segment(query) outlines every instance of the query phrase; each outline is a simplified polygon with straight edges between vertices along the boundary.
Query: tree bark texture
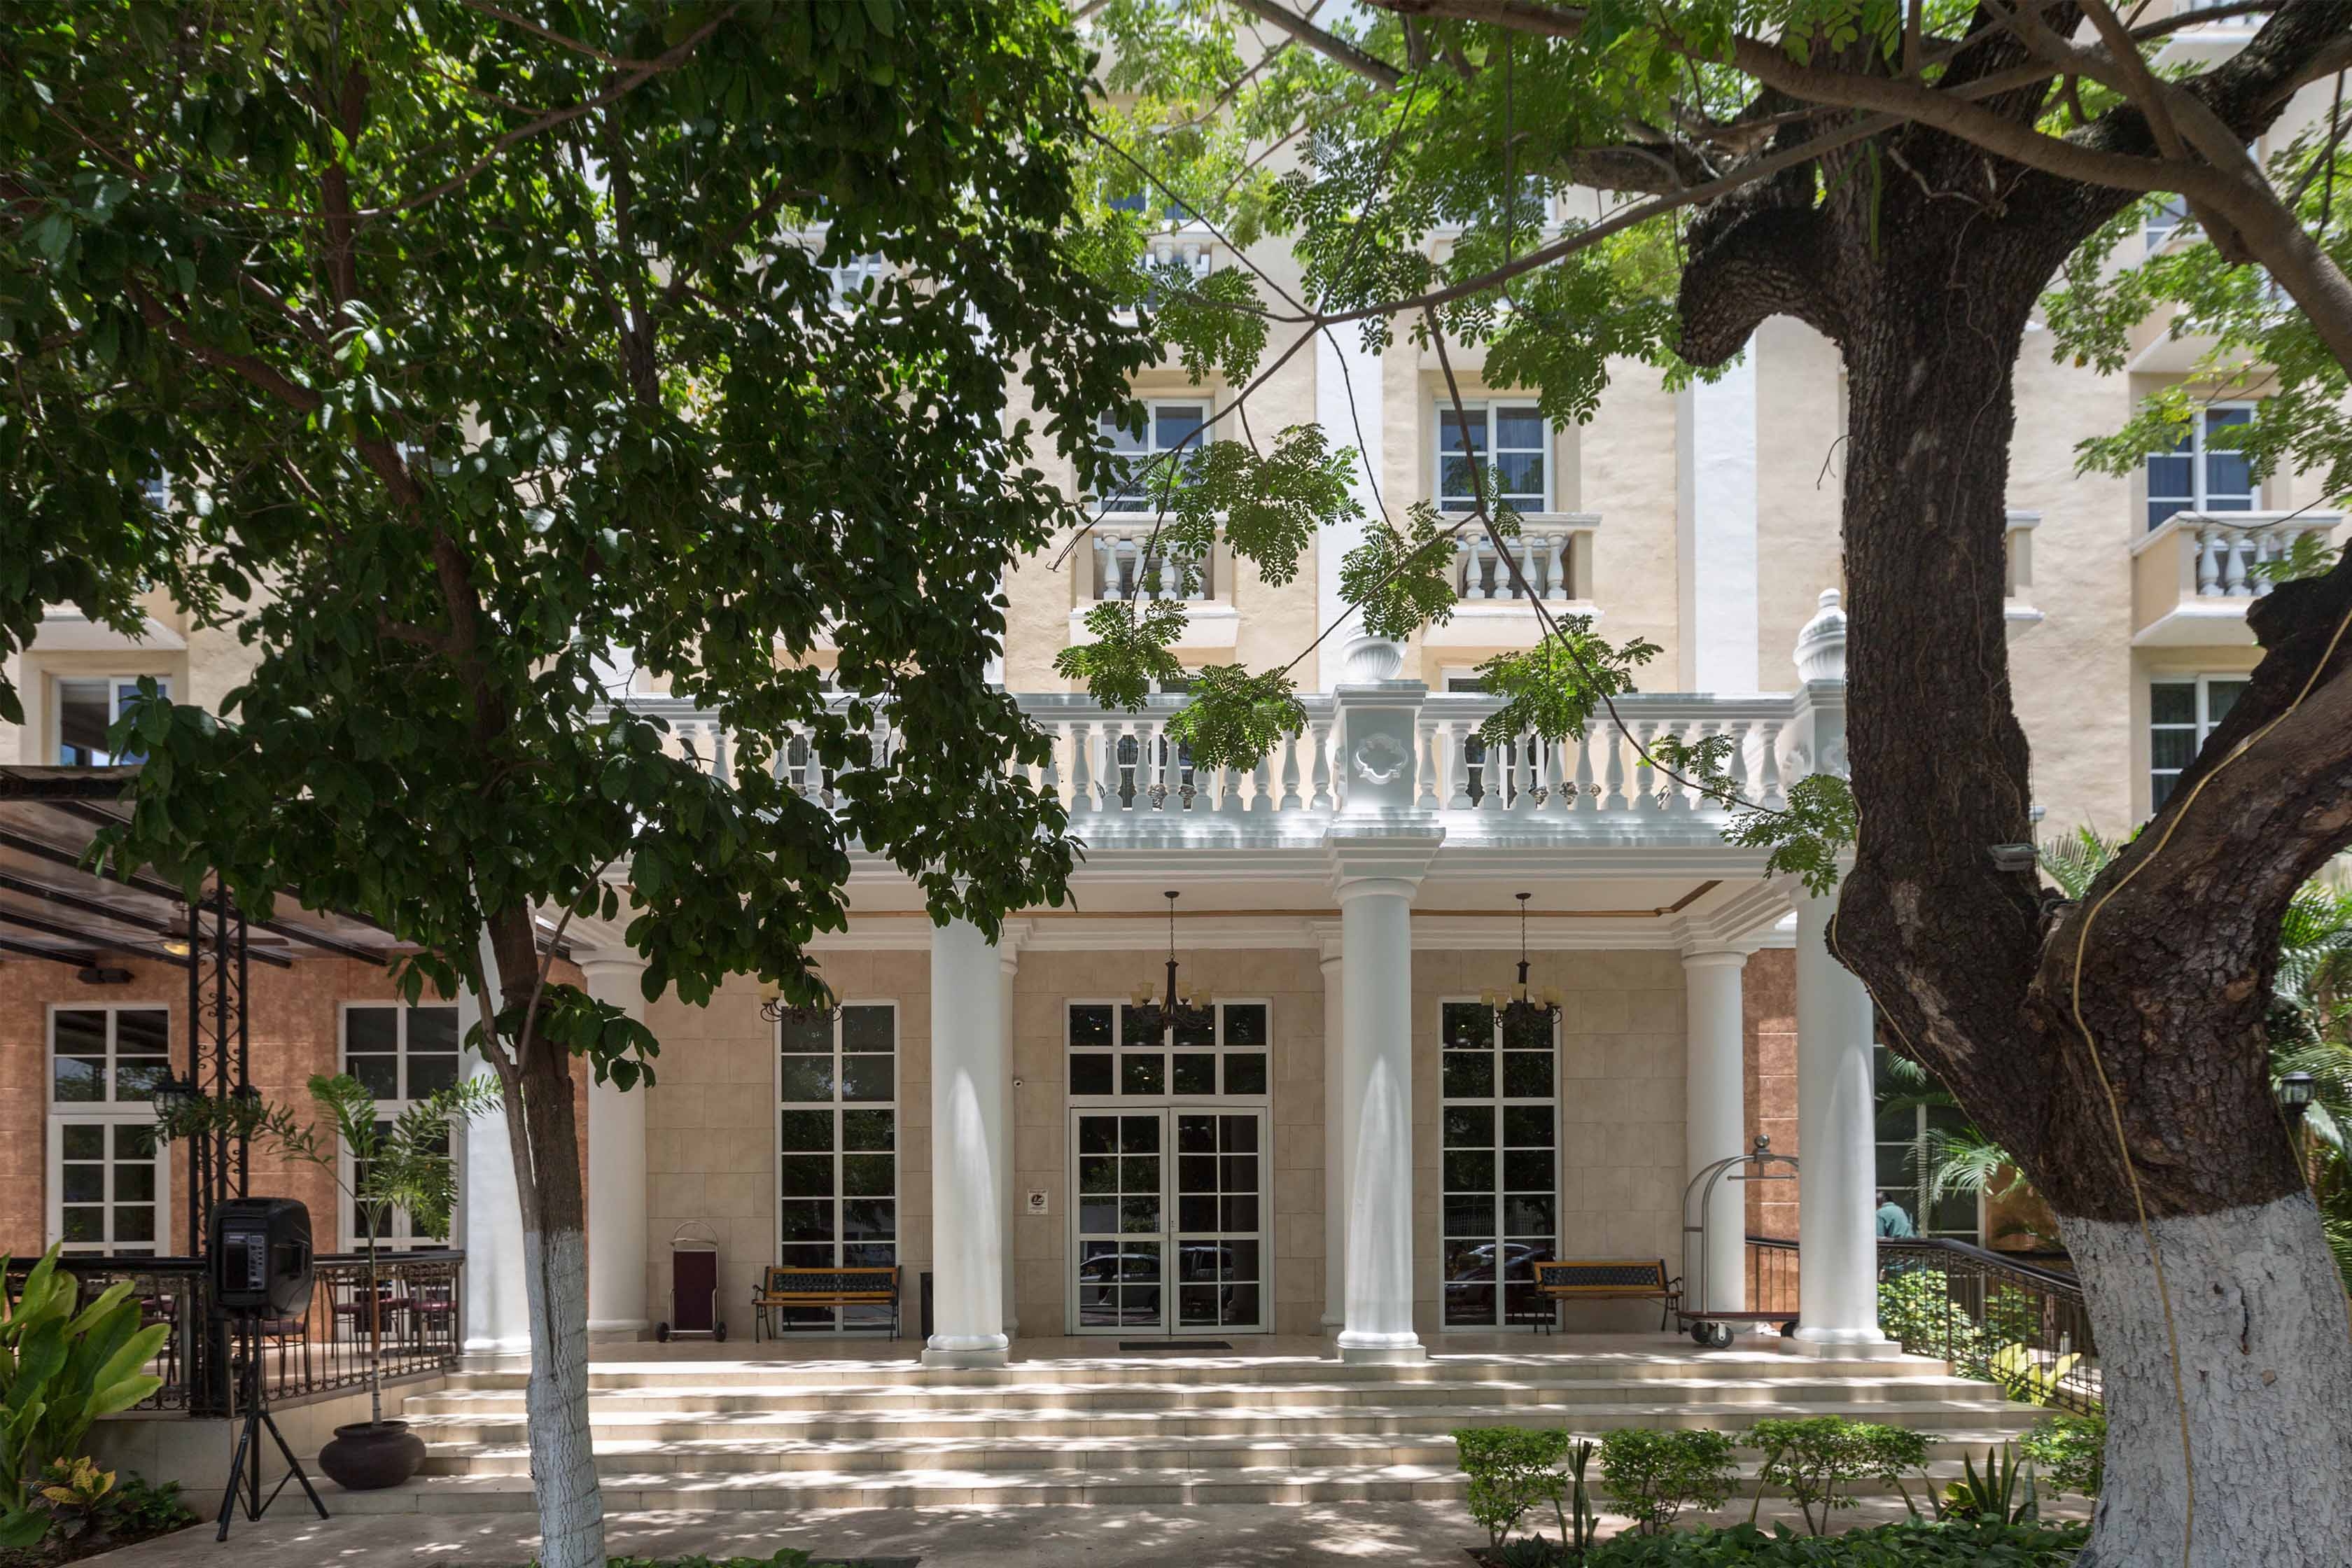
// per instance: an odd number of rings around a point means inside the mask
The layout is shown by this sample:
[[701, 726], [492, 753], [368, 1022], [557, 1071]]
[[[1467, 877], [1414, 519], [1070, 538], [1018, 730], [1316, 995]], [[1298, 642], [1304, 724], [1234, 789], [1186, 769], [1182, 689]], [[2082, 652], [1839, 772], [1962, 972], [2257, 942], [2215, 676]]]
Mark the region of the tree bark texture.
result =
[[[1682, 296], [1687, 356], [1703, 364], [1728, 359], [1767, 314], [1793, 313], [1840, 343], [1851, 384], [1843, 521], [1849, 631], [1849, 750], [1861, 831], [1830, 945], [1870, 987], [1891, 1041], [1931, 1069], [2047, 1198], [2083, 1268], [2108, 1394], [2110, 1488], [2087, 1563], [2342, 1565], [2352, 1507], [2352, 1321], [2270, 1093], [2264, 1019], [2283, 910], [2296, 888], [2352, 838], [2352, 653], [2336, 637], [2352, 606], [2352, 567], [2272, 594], [2252, 617], [2267, 656], [2244, 702], [2157, 819], [2077, 906], [2057, 902], [2032, 872], [1998, 871], [1989, 850], [2032, 840], [2031, 758], [2012, 705], [2004, 607], [2006, 510], [2015, 365], [2034, 302], [2066, 254], [2133, 197], [2022, 170], [1917, 126], [1835, 156], [1821, 173], [1748, 187], [1696, 221]], [[2250, 134], [2276, 114], [2253, 77], [2266, 54], [2257, 47], [2214, 73], [2216, 110]], [[2115, 146], [2147, 134], [2126, 110], [2095, 129]], [[2012, 62], [1996, 40], [1956, 68], [1990, 74]]]
[[[503, 1070], [509, 1142], [523, 1212], [524, 1273], [531, 1352], [526, 1395], [528, 1445], [542, 1539], [538, 1560], [543, 1568], [605, 1568], [602, 1502], [589, 1415], [585, 1204], [571, 1057], [562, 1047], [534, 1030], [519, 1060]], [[540, 970], [535, 927], [528, 910], [492, 915], [489, 924], [499, 989], [512, 1016], [531, 1004]]]

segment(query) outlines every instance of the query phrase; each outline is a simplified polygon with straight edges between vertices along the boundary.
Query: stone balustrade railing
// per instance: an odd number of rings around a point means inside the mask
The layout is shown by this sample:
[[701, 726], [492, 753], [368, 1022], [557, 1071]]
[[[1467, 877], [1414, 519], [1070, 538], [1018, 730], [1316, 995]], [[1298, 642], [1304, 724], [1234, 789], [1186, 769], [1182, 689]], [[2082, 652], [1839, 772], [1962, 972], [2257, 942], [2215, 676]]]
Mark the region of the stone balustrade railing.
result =
[[[1523, 515], [1521, 534], [1504, 542], [1511, 552], [1511, 562], [1506, 562], [1495, 542], [1480, 533], [1465, 530], [1457, 541], [1453, 573], [1456, 593], [1464, 602], [1503, 601], [1527, 598], [1520, 586], [1521, 580], [1543, 601], [1559, 603], [1591, 598], [1590, 534], [1601, 521], [1595, 513], [1535, 513]], [[1515, 581], [1511, 563], [1517, 564], [1519, 581]]]
[[[1499, 704], [1484, 695], [1433, 694], [1423, 700], [1415, 728], [1416, 807], [1498, 818], [1661, 818], [1721, 810], [1645, 756], [1659, 741], [1730, 737], [1728, 769], [1743, 797], [1768, 805], [1783, 802], [1787, 783], [1806, 770], [1800, 695], [1632, 695], [1616, 703], [1629, 734], [1601, 720], [1582, 740], [1554, 744], [1533, 736], [1489, 744], [1477, 732]], [[1153, 697], [1139, 712], [1107, 710], [1085, 695], [1023, 695], [1020, 705], [1050, 740], [1052, 762], [1027, 771], [1032, 782], [1064, 803], [1077, 827], [1085, 821], [1328, 816], [1348, 803], [1349, 770], [1337, 741], [1341, 700], [1325, 696], [1305, 698], [1307, 723], [1252, 770], [1197, 768], [1167, 730], [1186, 700]], [[643, 698], [634, 706], [671, 724], [674, 749], [725, 773], [737, 751], [717, 717], [671, 699]], [[787, 783], [805, 796], [832, 805], [831, 777], [803, 738], [792, 737], [775, 763]], [[887, 758], [898, 737], [878, 729], [868, 742]]]
[[2324, 539], [2341, 521], [2339, 514], [2315, 512], [2176, 512], [2133, 544], [2134, 640], [2144, 645], [2186, 645], [2248, 640], [2242, 622], [2245, 606], [2272, 591], [2273, 583], [2259, 568], [2286, 557], [2298, 535], [2314, 532]]
[[1183, 559], [1168, 552], [1163, 542], [1154, 545], [1154, 519], [1122, 520], [1114, 515], [1097, 521], [1088, 535], [1092, 563], [1091, 598], [1100, 600], [1129, 597], [1201, 602], [1212, 597], [1208, 563]]

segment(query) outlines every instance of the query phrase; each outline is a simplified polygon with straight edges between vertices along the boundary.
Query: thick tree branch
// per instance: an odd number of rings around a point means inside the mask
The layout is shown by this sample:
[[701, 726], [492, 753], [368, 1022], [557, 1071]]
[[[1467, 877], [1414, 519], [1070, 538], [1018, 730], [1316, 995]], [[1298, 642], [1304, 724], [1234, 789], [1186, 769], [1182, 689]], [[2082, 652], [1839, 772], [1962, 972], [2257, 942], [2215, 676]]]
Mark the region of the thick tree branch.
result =
[[1402, 83], [1405, 72], [1343, 38], [1312, 24], [1306, 17], [1276, 0], [1230, 0], [1237, 7], [1266, 22], [1381, 88], [1393, 89]]

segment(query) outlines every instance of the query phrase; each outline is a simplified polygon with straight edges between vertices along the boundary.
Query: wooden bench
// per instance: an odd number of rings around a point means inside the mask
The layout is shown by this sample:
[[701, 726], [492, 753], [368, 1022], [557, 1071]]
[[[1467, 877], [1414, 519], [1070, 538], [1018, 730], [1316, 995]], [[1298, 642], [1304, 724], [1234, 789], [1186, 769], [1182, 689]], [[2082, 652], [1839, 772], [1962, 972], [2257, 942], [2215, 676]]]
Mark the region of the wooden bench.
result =
[[898, 1337], [900, 1322], [900, 1269], [897, 1267], [815, 1268], [768, 1265], [751, 1300], [755, 1310], [755, 1344], [765, 1333], [782, 1338], [784, 1312], [793, 1309], [887, 1304], [891, 1314], [891, 1338]]
[[1538, 1292], [1552, 1302], [1606, 1300], [1659, 1300], [1663, 1305], [1661, 1329], [1665, 1328], [1678, 1310], [1682, 1297], [1680, 1277], [1668, 1278], [1664, 1259], [1622, 1259], [1614, 1260], [1539, 1260], [1530, 1265]]

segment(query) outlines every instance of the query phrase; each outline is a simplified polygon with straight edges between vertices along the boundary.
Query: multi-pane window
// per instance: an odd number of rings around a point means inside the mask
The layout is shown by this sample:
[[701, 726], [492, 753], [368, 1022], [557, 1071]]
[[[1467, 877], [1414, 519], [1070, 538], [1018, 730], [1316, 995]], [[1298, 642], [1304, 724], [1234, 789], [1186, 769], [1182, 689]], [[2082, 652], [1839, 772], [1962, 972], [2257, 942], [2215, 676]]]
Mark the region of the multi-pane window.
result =
[[2149, 738], [2151, 811], [2163, 808], [2179, 777], [2249, 686], [2244, 677], [2202, 677], [2151, 682]]
[[[54, 684], [58, 738], [57, 764], [63, 766], [104, 766], [142, 762], [142, 755], [132, 751], [118, 754], [110, 750], [108, 731], [138, 693], [138, 677], [58, 678]], [[159, 679], [156, 683], [163, 696], [169, 697], [168, 682]]]
[[51, 1124], [52, 1237], [68, 1253], [150, 1257], [160, 1252], [167, 1173], [152, 1121], [59, 1116]]
[[72, 1253], [152, 1255], [166, 1250], [163, 1242], [167, 1165], [154, 1137], [152, 1102], [156, 1088], [169, 1074], [170, 1013], [160, 1006], [56, 1008], [50, 1013], [49, 1235]]
[[1440, 509], [1450, 513], [1475, 510], [1478, 489], [1489, 470], [1499, 483], [1487, 499], [1491, 510], [1499, 504], [1522, 513], [1549, 511], [1549, 427], [1535, 404], [1466, 404], [1459, 415], [1450, 405], [1440, 406], [1437, 423], [1437, 468]]
[[1114, 414], [1105, 413], [1099, 426], [1103, 444], [1112, 453], [1124, 481], [1100, 502], [1105, 511], [1159, 511], [1167, 496], [1188, 481], [1192, 462], [1210, 436], [1202, 429], [1210, 411], [1206, 402], [1153, 400], [1146, 403], [1147, 423], [1140, 436], [1121, 426]]
[[1069, 1089], [1071, 1097], [1265, 1096], [1269, 1085], [1269, 1019], [1266, 1003], [1223, 1002], [1190, 1021], [1153, 1030], [1129, 1003], [1075, 1003], [1067, 1009]]
[[2159, 250], [2189, 216], [2185, 199], [2174, 195], [2158, 196], [2145, 221], [2144, 231], [2146, 251], [2150, 254]]
[[1876, 1108], [1875, 1172], [1879, 1193], [1901, 1207], [1917, 1235], [1950, 1237], [1977, 1244], [1982, 1237], [1979, 1194], [1973, 1191], [1947, 1191], [1931, 1205], [1927, 1198], [1932, 1161], [1930, 1132], [1959, 1132], [1970, 1125], [1966, 1114], [1951, 1104], [1928, 1102], [1936, 1098], [1891, 1077], [1891, 1054], [1883, 1044], [1874, 1048]]
[[1553, 1028], [1547, 1021], [1507, 1022], [1499, 1010], [1469, 1001], [1443, 1003], [1441, 1069], [1443, 1322], [1447, 1326], [1487, 1327], [1543, 1318], [1547, 1309], [1535, 1294], [1532, 1263], [1555, 1258], [1558, 1237], [1558, 1146], [1557, 1052]]
[[2149, 454], [2146, 463], [2148, 527], [2154, 530], [2178, 511], [2222, 512], [2252, 510], [2256, 504], [2256, 485], [2250, 459], [2237, 446], [2254, 414], [2251, 404], [2223, 404], [2206, 407], [2170, 452]]
[[[462, 1041], [458, 1008], [453, 1005], [352, 1004], [342, 1009], [342, 1069], [370, 1092], [383, 1116], [377, 1129], [383, 1132], [407, 1105], [457, 1083]], [[378, 1226], [380, 1245], [402, 1248], [446, 1245], [450, 1237], [425, 1230], [405, 1209], [391, 1208], [379, 1215], [356, 1205], [347, 1194], [341, 1198], [342, 1230], [348, 1247], [362, 1247], [371, 1226]], [[364, 1162], [352, 1161], [350, 1175], [355, 1188], [368, 1178]]]
[[79, 1106], [151, 1105], [157, 1086], [169, 1075], [170, 1016], [166, 1008], [128, 1007], [58, 1008], [52, 1012], [52, 1100], [58, 1104]]
[[[898, 1264], [897, 1013], [895, 1003], [845, 1005], [833, 1018], [819, 1013], [784, 1018], [779, 1031], [779, 1262], [786, 1266], [821, 1268], [887, 1267]], [[785, 1315], [787, 1323], [814, 1329], [888, 1327], [887, 1307], [795, 1309]]]

